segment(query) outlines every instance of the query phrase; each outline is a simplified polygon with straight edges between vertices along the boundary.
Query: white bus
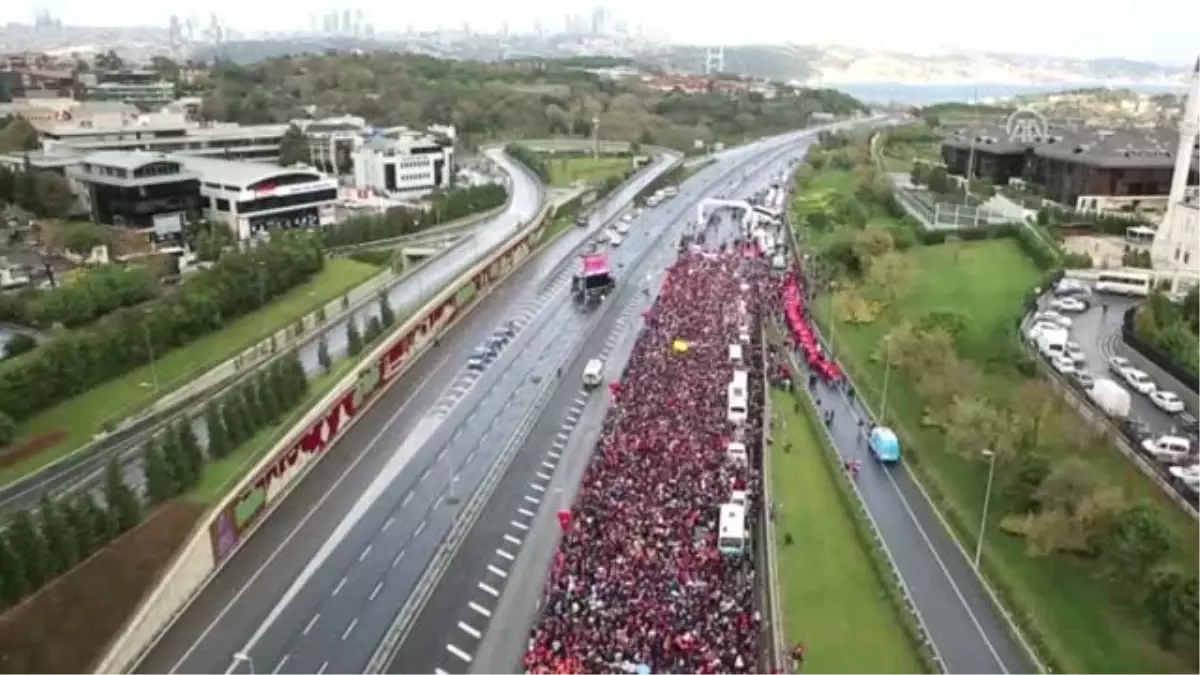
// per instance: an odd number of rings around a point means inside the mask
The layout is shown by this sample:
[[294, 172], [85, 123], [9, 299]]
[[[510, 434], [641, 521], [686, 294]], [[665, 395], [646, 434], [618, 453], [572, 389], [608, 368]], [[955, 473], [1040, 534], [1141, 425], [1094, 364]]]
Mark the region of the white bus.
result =
[[734, 503], [721, 504], [720, 510], [718, 548], [723, 553], [729, 555], [744, 555], [746, 542], [745, 508]]
[[1156, 234], [1156, 230], [1152, 228], [1142, 226], [1128, 227], [1125, 233], [1125, 244], [1136, 247], [1150, 247], [1153, 243]]
[[748, 415], [747, 390], [745, 385], [739, 386], [735, 377], [735, 381], [730, 383], [728, 390], [728, 412], [727, 414], [729, 421], [736, 423], [744, 423]]
[[1098, 277], [1095, 286], [1097, 292], [1144, 297], [1148, 296], [1152, 287], [1152, 279], [1148, 273], [1128, 272], [1101, 272]]

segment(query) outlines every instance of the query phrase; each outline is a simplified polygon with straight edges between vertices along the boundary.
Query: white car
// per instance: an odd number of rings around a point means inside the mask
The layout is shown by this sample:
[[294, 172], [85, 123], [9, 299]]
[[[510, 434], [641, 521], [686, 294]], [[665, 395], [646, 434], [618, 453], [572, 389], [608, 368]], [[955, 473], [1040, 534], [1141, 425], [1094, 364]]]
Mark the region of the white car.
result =
[[1061, 327], [1056, 324], [1038, 321], [1033, 324], [1026, 333], [1031, 341], [1036, 341], [1040, 335], [1046, 332], [1061, 330]]
[[1168, 469], [1170, 474], [1194, 489], [1200, 486], [1200, 464], [1194, 464], [1189, 466], [1173, 466]]
[[1172, 414], [1177, 414], [1183, 412], [1184, 408], [1184, 403], [1177, 395], [1172, 392], [1164, 390], [1156, 390], [1149, 394], [1149, 397], [1156, 406], [1165, 412]]
[[634, 219], [634, 214], [627, 212], [622, 216], [621, 220], [626, 223], [631, 223]]
[[1064, 353], [1074, 364], [1081, 365], [1086, 365], [1086, 356], [1082, 349], [1080, 344], [1074, 341], [1069, 341], [1065, 344]]
[[1044, 311], [1036, 313], [1033, 319], [1037, 322], [1043, 322], [1055, 324], [1063, 328], [1070, 328], [1073, 323], [1072, 319], [1058, 312], [1052, 311]]
[[1138, 369], [1130, 367], [1123, 369], [1120, 373], [1130, 387], [1139, 393], [1144, 395], [1149, 396], [1155, 392], [1157, 388], [1153, 380], [1144, 372]]
[[1133, 368], [1133, 364], [1126, 358], [1118, 356], [1113, 356], [1108, 359], [1109, 370], [1120, 375], [1126, 369]]
[[1076, 297], [1068, 296], [1053, 299], [1049, 304], [1050, 308], [1058, 312], [1078, 313], [1085, 312], [1089, 305]]
[[1166, 464], [1181, 464], [1190, 457], [1190, 447], [1181, 439], [1163, 436], [1155, 438], [1149, 438], [1142, 441], [1141, 446], [1142, 450], [1159, 462]]
[[1061, 354], [1054, 354], [1050, 360], [1051, 364], [1057, 372], [1063, 375], [1068, 375], [1073, 374], [1076, 370], [1074, 361], [1068, 356]]

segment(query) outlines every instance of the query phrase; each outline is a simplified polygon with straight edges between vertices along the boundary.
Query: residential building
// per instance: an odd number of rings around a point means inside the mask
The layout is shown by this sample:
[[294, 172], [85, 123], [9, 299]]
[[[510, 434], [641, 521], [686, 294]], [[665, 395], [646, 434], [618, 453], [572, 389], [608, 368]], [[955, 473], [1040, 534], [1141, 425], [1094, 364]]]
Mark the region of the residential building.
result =
[[1175, 152], [1175, 163], [1167, 213], [1157, 230], [1151, 249], [1151, 259], [1155, 270], [1171, 270], [1191, 278], [1191, 283], [1195, 285], [1200, 268], [1200, 188], [1197, 184], [1197, 157], [1200, 152], [1200, 59], [1198, 59], [1193, 72], [1185, 107], [1185, 113], [1180, 121], [1178, 146]]
[[416, 193], [451, 187], [453, 178], [453, 148], [451, 142], [444, 137], [412, 132], [403, 132], [390, 135], [381, 135], [366, 141], [354, 152], [353, 161], [355, 185], [361, 190], [369, 190], [378, 194]]
[[185, 168], [199, 176], [201, 209], [210, 221], [225, 223], [239, 240], [281, 229], [314, 228], [330, 224], [334, 221], [338, 194], [338, 184], [336, 179], [306, 167], [281, 167], [262, 163], [242, 162], [177, 154], [174, 158]]
[[118, 151], [104, 151], [88, 154], [66, 170], [67, 177], [94, 221], [107, 225], [124, 226], [148, 231], [156, 243], [181, 239], [184, 221], [199, 215], [201, 203], [199, 174], [182, 164], [177, 158], [157, 153]]

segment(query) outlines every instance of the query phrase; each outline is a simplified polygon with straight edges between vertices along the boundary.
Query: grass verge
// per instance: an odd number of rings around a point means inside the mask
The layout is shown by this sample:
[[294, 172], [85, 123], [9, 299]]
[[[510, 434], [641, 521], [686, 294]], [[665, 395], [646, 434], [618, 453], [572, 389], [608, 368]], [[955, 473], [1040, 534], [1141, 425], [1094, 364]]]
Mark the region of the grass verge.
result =
[[[877, 564], [865, 531], [841, 476], [804, 406], [795, 395], [772, 391], [772, 490], [779, 508], [775, 546], [780, 583], [780, 597], [786, 644], [805, 643], [808, 647], [805, 670], [823, 673], [905, 673], [928, 672], [913, 636], [903, 626], [908, 619], [894, 601]], [[790, 535], [793, 543], [785, 543], [785, 536]]]
[[262, 309], [235, 321], [218, 331], [178, 349], [169, 352], [155, 361], [153, 372], [146, 366], [81, 394], [36, 416], [21, 426], [19, 439], [56, 434], [62, 435], [57, 443], [0, 470], [0, 484], [6, 484], [41, 468], [85, 444], [108, 422], [121, 419], [159, 398], [152, 385], [156, 375], [162, 392], [175, 389], [204, 372], [234, 357], [244, 350], [348, 292], [379, 272], [379, 268], [354, 260], [336, 258], [327, 260], [325, 269], [311, 281], [294, 289]]
[[[1054, 672], [1196, 672], [1196, 654], [1162, 651], [1147, 624], [1114, 597], [1115, 590], [1102, 580], [1095, 562], [1065, 555], [1028, 556], [1023, 541], [1002, 531], [997, 525], [1009, 508], [1002, 491], [993, 492], [983, 565], [987, 578]], [[964, 318], [964, 359], [1001, 340], [1011, 339], [1025, 294], [1042, 275], [1008, 239], [912, 248], [903, 255], [913, 260], [914, 278], [886, 314], [871, 324], [852, 325], [841, 323], [829, 330], [829, 303], [816, 302], [817, 319], [835, 336], [835, 351], [867, 401], [879, 407], [885, 366], [877, 356], [881, 337], [902, 320], [918, 321], [932, 311], [948, 312]], [[959, 540], [970, 548], [977, 540], [987, 468], [983, 461], [970, 461], [947, 447], [940, 433], [922, 424], [925, 406], [911, 382], [893, 369], [889, 380], [888, 422], [902, 436], [907, 464], [918, 476]], [[1086, 456], [1106, 484], [1122, 487], [1133, 501], [1141, 499], [1155, 505], [1195, 561], [1197, 538], [1195, 523], [1182, 513], [1122, 455], [1107, 445]], [[1011, 368], [990, 368], [976, 361], [985, 374], [980, 393], [994, 401], [1009, 400], [1022, 380]]]
[[550, 173], [550, 185], [554, 187], [568, 187], [579, 181], [591, 184], [603, 184], [609, 177], [622, 175], [630, 169], [632, 160], [630, 157], [607, 156], [602, 155], [595, 158], [588, 156], [568, 156], [564, 157], [547, 153], [542, 155]]

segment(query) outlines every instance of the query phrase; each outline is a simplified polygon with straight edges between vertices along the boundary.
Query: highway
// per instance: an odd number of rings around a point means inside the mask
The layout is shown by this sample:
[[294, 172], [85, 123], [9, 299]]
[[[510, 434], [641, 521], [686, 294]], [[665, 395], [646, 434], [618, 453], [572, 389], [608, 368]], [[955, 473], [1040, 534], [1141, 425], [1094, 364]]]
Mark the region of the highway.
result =
[[[430, 264], [419, 268], [387, 290], [389, 303], [399, 317], [415, 310], [497, 245], [505, 240], [536, 215], [541, 207], [543, 188], [524, 167], [507, 157], [499, 147], [486, 152], [509, 176], [510, 201], [506, 211], [477, 226], [475, 231]], [[132, 486], [145, 486], [140, 457], [141, 445], [152, 431], [145, 431], [101, 451], [78, 453], [25, 478], [0, 488], [0, 511], [35, 506], [42, 492], [74, 491], [99, 485], [104, 468], [113, 452], [119, 452], [125, 472], [126, 481]], [[331, 355], [337, 358], [345, 354], [347, 317], [331, 323], [323, 332]], [[311, 376], [321, 371], [318, 356], [319, 340], [314, 336], [298, 350], [305, 372]], [[369, 303], [352, 314], [360, 327], [379, 312], [378, 303]], [[202, 446], [207, 444], [207, 431], [198, 410], [192, 426]], [[642, 186], [657, 173], [652, 168], [635, 179], [634, 185]], [[657, 168], [666, 160], [659, 158]]]
[[[536, 611], [547, 566], [557, 541], [558, 525], [552, 514], [572, 501], [575, 488], [587, 464], [607, 408], [608, 394], [602, 389], [590, 394], [581, 387], [582, 370], [588, 358], [605, 358], [607, 379], [618, 379], [637, 335], [629, 326], [652, 303], [663, 274], [676, 258], [674, 243], [699, 200], [719, 190], [745, 196], [764, 186], [771, 176], [804, 150], [792, 144], [790, 153], [767, 152], [748, 180], [729, 182], [721, 165], [711, 167], [681, 187], [680, 194], [672, 203], [679, 209], [677, 216], [654, 214], [653, 223], [637, 223], [629, 237], [636, 238], [649, 224], [658, 235], [632, 255], [626, 250], [619, 255], [630, 280], [600, 309], [606, 314], [565, 372], [563, 383], [559, 384], [477, 520], [460, 543], [425, 602], [408, 625], [396, 624], [396, 647], [387, 650], [368, 672], [380, 666], [388, 673], [433, 672], [519, 672], [528, 629]], [[730, 242], [737, 233], [733, 218], [722, 218], [717, 240]], [[735, 156], [745, 161], [752, 152]]]
[[[359, 666], [331, 664], [333, 672], [355, 672], [371, 654], [370, 633], [381, 634], [439, 544], [453, 517], [454, 507], [444, 497], [453, 471], [457, 494], [468, 496], [500, 451], [505, 437], [519, 425], [556, 368], [555, 356], [567, 347], [559, 339], [565, 329], [583, 335], [587, 320], [562, 299], [571, 271], [558, 263], [596, 228], [569, 230], [538, 257], [525, 265], [444, 337], [436, 351], [421, 359], [370, 409], [234, 557], [139, 665], [143, 672], [222, 672], [230, 667], [233, 653], [253, 642], [248, 651], [264, 669], [316, 673], [324, 663], [304, 648], [309, 644], [324, 646], [327, 660], [336, 653], [359, 657]], [[517, 337], [488, 369], [478, 376], [465, 372], [466, 355], [495, 329], [512, 320], [520, 329]], [[613, 195], [612, 204], [625, 203], [667, 165], [661, 161]], [[386, 614], [375, 626], [368, 616], [356, 622], [357, 613], [369, 609]], [[335, 606], [307, 613], [302, 610], [329, 601]], [[610, 204], [599, 211], [615, 216], [620, 210]], [[330, 652], [329, 638], [340, 648]]]

